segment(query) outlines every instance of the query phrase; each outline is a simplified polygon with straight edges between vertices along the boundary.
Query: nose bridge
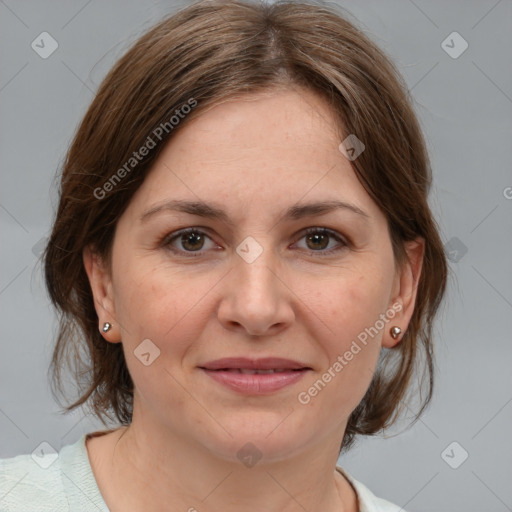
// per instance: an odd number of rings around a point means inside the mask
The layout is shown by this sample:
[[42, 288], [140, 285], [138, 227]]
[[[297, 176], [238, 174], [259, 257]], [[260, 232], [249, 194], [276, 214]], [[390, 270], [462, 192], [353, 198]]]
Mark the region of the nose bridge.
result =
[[226, 326], [240, 325], [251, 334], [264, 334], [271, 329], [281, 328], [293, 321], [293, 312], [287, 287], [283, 285], [278, 277], [280, 265], [276, 251], [272, 248], [271, 236], [259, 236], [258, 238], [248, 237], [242, 241], [236, 249], [236, 254], [234, 260], [234, 268], [230, 274], [231, 284], [228, 288], [228, 296], [224, 297], [222, 306], [219, 311], [220, 319]]
[[244, 290], [249, 301], [264, 301], [268, 302], [275, 301], [275, 293], [278, 293], [276, 280], [277, 256], [271, 244], [271, 236], [259, 236], [257, 241], [253, 236], [247, 236], [239, 245], [236, 250], [239, 259], [236, 264], [240, 279], [239, 283]]

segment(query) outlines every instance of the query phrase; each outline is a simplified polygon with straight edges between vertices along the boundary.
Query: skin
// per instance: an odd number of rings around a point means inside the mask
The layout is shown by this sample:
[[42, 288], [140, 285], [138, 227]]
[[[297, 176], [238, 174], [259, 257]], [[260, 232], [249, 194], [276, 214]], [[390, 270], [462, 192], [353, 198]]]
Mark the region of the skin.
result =
[[[425, 244], [421, 238], [406, 245], [410, 263], [396, 270], [386, 218], [360, 184], [347, 158], [341, 154], [333, 117], [323, 100], [302, 89], [278, 89], [217, 105], [183, 127], [167, 145], [117, 224], [110, 266], [87, 247], [83, 259], [89, 277], [101, 327], [106, 320], [114, 326], [104, 337], [107, 343], [121, 343], [135, 387], [133, 423], [87, 442], [92, 468], [106, 502], [111, 510], [286, 511], [320, 510], [337, 512], [358, 510], [356, 495], [348, 481], [334, 469], [349, 415], [364, 396], [373, 375], [381, 348], [397, 344], [388, 331], [393, 324], [405, 331], [413, 312]], [[207, 361], [233, 356], [291, 358], [305, 363], [313, 369], [299, 382], [266, 396], [245, 396], [217, 384], [197, 367]], [[402, 309], [306, 406], [297, 401], [297, 394], [308, 389], [351, 346], [351, 342], [395, 304]], [[226, 210], [230, 223], [180, 212], [164, 211], [141, 220], [142, 213], [170, 199], [212, 202]], [[292, 205], [334, 199], [355, 204], [368, 215], [367, 221], [347, 209], [294, 220], [282, 219], [283, 212]], [[174, 252], [159, 243], [167, 235], [195, 226], [206, 234], [203, 242], [174, 239]], [[160, 356], [147, 367], [133, 354], [139, 343], [148, 338], [160, 349]], [[264, 252], [249, 264], [235, 250], [248, 235], [255, 239]], [[251, 441], [263, 457], [250, 469], [237, 458], [237, 451]], [[337, 232], [346, 245], [332, 237], [309, 242], [304, 229], [324, 227]], [[333, 247], [341, 250], [321, 256]]]

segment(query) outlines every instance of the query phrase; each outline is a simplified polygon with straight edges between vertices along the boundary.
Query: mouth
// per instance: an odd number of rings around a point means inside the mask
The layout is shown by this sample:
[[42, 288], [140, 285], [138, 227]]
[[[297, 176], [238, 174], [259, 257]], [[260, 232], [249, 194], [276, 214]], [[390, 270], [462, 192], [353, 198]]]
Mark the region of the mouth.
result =
[[208, 376], [221, 385], [239, 393], [254, 395], [261, 395], [275, 392], [298, 382], [312, 368], [300, 362], [281, 358], [250, 359], [244, 358], [225, 358], [207, 363], [198, 367]]
[[268, 357], [266, 358], [253, 359], [249, 358], [223, 358], [208, 362], [200, 366], [200, 368], [213, 371], [220, 370], [224, 371], [231, 370], [256, 371], [283, 371], [296, 370], [311, 369], [308, 365], [298, 361], [288, 359], [273, 357]]
[[243, 374], [252, 375], [258, 374], [259, 375], [268, 374], [281, 373], [291, 371], [298, 372], [304, 369], [294, 369], [290, 370], [281, 368], [271, 369], [259, 369], [237, 368], [227, 368], [212, 370], [207, 369], [209, 368], [202, 368], [206, 370], [220, 372], [220, 371], [225, 372], [239, 373]]

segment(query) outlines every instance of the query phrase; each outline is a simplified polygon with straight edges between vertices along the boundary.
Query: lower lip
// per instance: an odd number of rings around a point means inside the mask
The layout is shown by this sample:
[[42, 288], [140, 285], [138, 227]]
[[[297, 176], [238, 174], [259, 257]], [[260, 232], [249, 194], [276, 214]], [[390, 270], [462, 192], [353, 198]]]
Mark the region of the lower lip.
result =
[[308, 370], [292, 370], [270, 374], [244, 374], [232, 371], [212, 370], [202, 369], [209, 377], [231, 389], [238, 392], [255, 395], [261, 395], [274, 392], [298, 382]]

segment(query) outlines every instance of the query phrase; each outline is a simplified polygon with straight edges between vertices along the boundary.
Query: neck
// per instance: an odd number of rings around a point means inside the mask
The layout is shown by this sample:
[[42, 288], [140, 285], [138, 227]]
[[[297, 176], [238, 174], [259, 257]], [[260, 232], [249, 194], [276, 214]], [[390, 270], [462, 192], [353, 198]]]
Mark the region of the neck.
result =
[[118, 430], [111, 452], [109, 473], [115, 496], [122, 496], [125, 502], [119, 509], [141, 510], [183, 510], [189, 512], [215, 510], [245, 512], [265, 510], [271, 512], [292, 512], [308, 510], [322, 510], [328, 512], [351, 512], [357, 510], [357, 499], [354, 490], [344, 477], [335, 470], [340, 434], [335, 438], [285, 459], [265, 463], [261, 461], [250, 467], [238, 461], [226, 460], [204, 447], [178, 434], [146, 425], [147, 421], [139, 421], [140, 417], [135, 414], [131, 425]]

